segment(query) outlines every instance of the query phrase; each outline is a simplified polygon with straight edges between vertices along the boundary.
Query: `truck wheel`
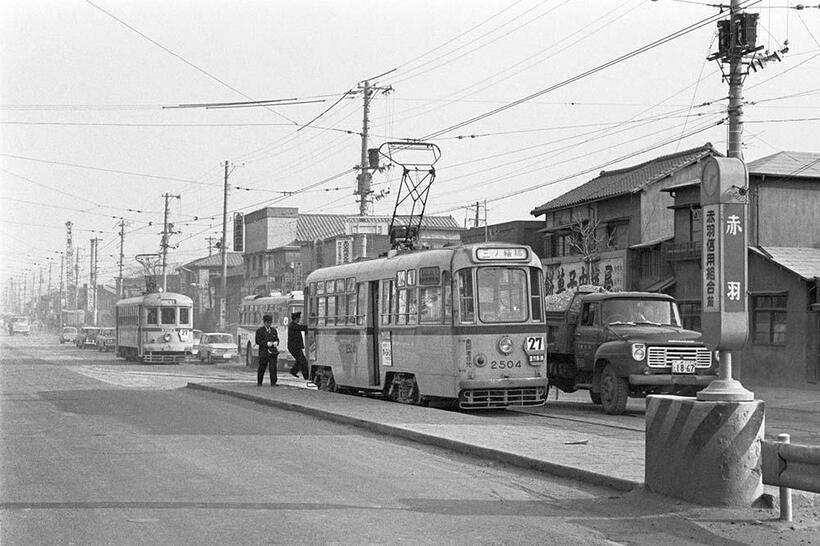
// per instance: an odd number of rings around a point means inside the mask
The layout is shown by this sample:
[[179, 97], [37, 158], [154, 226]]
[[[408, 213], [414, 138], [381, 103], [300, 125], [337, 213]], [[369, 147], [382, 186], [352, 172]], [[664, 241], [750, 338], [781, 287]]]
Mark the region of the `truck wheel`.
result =
[[589, 392], [590, 398], [593, 404], [597, 405], [601, 405], [602, 404], [601, 393], [599, 392], [593, 392], [591, 389]]
[[629, 393], [628, 383], [624, 378], [618, 377], [611, 365], [607, 364], [603, 371], [601, 379], [601, 390], [600, 395], [603, 408], [606, 414], [618, 415], [623, 413], [625, 409]]

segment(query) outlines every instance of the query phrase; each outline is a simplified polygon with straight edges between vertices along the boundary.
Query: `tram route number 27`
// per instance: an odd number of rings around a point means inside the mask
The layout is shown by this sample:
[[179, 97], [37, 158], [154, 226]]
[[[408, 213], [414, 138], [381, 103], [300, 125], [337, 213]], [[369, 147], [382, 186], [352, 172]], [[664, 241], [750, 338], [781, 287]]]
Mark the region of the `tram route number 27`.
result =
[[493, 360], [491, 363], [491, 369], [520, 368], [522, 365], [520, 360], [515, 361], [511, 360], [504, 361], [504, 360], [497, 361]]

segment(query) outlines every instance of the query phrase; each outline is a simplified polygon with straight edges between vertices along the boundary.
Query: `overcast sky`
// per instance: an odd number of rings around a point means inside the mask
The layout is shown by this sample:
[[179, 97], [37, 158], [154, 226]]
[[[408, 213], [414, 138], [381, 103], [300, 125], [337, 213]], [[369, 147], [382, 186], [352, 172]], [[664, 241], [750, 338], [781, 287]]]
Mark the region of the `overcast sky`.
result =
[[[486, 200], [489, 223], [532, 218], [530, 210], [608, 169], [623, 167], [710, 142], [720, 151], [726, 151], [725, 115], [727, 88], [717, 63], [705, 59], [715, 46], [717, 8], [691, 0], [346, 1], [207, 0], [0, 0], [0, 222], [2, 282], [55, 260], [54, 285], [59, 277], [59, 252], [65, 249], [65, 221], [73, 221], [76, 246], [81, 247], [81, 276], [87, 283], [89, 238], [99, 237], [100, 281], [114, 279], [119, 251], [118, 218], [126, 218], [125, 267], [137, 271], [134, 254], [158, 252], [165, 192], [182, 197], [171, 200], [170, 219], [181, 232], [171, 239], [170, 263], [181, 264], [208, 254], [208, 238], [221, 236], [224, 161], [231, 162], [229, 211], [249, 212], [265, 206], [292, 206], [304, 213], [357, 214], [354, 192], [361, 145], [362, 95], [352, 93], [364, 79], [392, 91], [372, 99], [369, 147], [404, 138], [427, 138], [442, 150], [427, 208], [428, 214], [452, 215], [463, 226], [469, 204]], [[788, 45], [788, 53], [745, 80], [744, 157], [749, 161], [783, 150], [820, 152], [820, 9], [790, 10], [791, 0], [748, 2], [760, 16], [758, 43], [773, 51]], [[392, 214], [401, 173], [395, 169], [373, 175], [373, 190], [392, 192], [373, 206], [376, 214]], [[179, 104], [295, 99], [304, 104], [262, 108], [168, 108]], [[299, 129], [330, 107], [312, 126]]]

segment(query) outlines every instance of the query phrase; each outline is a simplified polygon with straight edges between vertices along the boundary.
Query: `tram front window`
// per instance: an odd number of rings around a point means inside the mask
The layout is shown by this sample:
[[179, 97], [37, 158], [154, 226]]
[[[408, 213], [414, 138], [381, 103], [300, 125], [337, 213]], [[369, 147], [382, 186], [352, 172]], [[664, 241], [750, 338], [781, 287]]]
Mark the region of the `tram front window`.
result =
[[477, 269], [477, 284], [479, 317], [481, 321], [487, 323], [510, 322], [525, 322], [528, 318], [528, 309], [527, 274], [523, 269], [486, 267]]
[[176, 323], [176, 308], [170, 307], [161, 308], [161, 324], [168, 324], [168, 325]]

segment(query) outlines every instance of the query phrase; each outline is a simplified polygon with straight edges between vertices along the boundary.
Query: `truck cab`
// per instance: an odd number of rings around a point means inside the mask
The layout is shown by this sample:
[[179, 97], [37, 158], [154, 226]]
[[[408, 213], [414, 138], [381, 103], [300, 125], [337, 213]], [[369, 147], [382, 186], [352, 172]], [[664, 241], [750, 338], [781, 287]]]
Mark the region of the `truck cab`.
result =
[[577, 292], [572, 297], [565, 311], [548, 313], [548, 376], [550, 385], [567, 392], [588, 388], [592, 402], [602, 405], [606, 413], [619, 414], [624, 411], [628, 397], [643, 397], [648, 394], [667, 393], [691, 396], [717, 378], [717, 365], [710, 351], [702, 342], [700, 332], [683, 329], [675, 299], [665, 294], [638, 292]]

